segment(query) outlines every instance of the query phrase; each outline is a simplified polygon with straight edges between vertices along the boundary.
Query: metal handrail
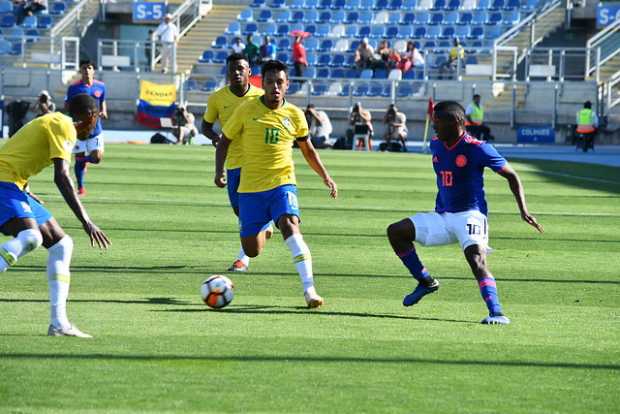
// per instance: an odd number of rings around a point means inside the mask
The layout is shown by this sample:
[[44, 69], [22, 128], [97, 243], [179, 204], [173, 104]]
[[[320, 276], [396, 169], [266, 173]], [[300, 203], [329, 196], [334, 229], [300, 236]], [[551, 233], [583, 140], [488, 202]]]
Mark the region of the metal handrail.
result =
[[82, 8], [84, 8], [89, 1], [90, 0], [81, 0], [66, 14], [53, 27], [50, 32], [50, 37], [54, 38], [60, 34], [60, 32], [70, 25], [74, 20], [79, 19]]
[[612, 75], [607, 83], [607, 111], [616, 106], [620, 104], [620, 94], [614, 101], [613, 97], [613, 93], [614, 87], [620, 83], [620, 70]]
[[505, 46], [506, 43], [511, 40], [519, 34], [524, 27], [530, 25], [538, 19], [543, 17], [561, 5], [561, 0], [555, 0], [548, 3], [541, 9], [531, 14], [525, 19], [521, 21], [518, 25], [509, 30], [499, 37], [494, 40], [493, 45], [494, 48], [498, 46]]
[[[615, 20], [598, 33], [588, 40], [586, 47], [588, 50], [586, 57], [586, 71], [585, 76], [587, 77], [596, 70], [597, 72], [597, 81], [600, 81], [599, 77], [598, 68], [611, 59], [620, 53], [620, 47], [618, 47], [616, 51], [604, 57], [601, 57], [601, 45], [610, 37], [620, 30], [620, 19]], [[596, 51], [596, 57], [593, 62], [591, 57], [592, 51]]]

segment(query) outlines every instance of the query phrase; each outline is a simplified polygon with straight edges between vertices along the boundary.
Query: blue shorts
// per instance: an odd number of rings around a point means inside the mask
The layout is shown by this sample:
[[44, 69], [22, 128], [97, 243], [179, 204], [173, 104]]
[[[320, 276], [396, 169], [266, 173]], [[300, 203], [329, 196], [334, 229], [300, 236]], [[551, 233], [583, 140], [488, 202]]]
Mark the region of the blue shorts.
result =
[[297, 190], [295, 185], [288, 184], [277, 187], [271, 190], [253, 193], [239, 193], [239, 200], [240, 212], [239, 216], [241, 229], [240, 232], [241, 237], [247, 237], [259, 234], [272, 220], [276, 223], [282, 215], [292, 215], [300, 217], [300, 212], [297, 197]]
[[4, 224], [8, 221], [15, 218], [28, 218], [35, 219], [38, 225], [42, 225], [53, 217], [50, 212], [38, 202], [25, 192], [20, 189], [15, 183], [0, 182], [0, 225]]
[[227, 169], [227, 188], [230, 204], [233, 209], [239, 209], [239, 195], [238, 191], [240, 180], [241, 168], [234, 169]]

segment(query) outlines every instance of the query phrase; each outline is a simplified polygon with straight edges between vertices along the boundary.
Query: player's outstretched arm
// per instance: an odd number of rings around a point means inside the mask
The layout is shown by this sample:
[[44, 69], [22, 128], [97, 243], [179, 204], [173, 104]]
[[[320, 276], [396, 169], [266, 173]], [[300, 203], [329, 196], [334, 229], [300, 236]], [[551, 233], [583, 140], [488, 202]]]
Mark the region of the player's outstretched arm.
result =
[[229, 145], [231, 141], [223, 135], [218, 143], [216, 148], [215, 167], [215, 176], [214, 181], [215, 185], [221, 188], [226, 187], [226, 180], [224, 174], [224, 166], [227, 155]]
[[338, 193], [337, 186], [330, 176], [319, 157], [318, 153], [311, 142], [307, 137], [297, 140], [300, 149], [307, 163], [323, 180], [324, 184], [328, 187], [332, 198], [336, 198]]
[[203, 118], [201, 128], [202, 126], [202, 131], [203, 135], [204, 135], [211, 140], [213, 145], [217, 146], [218, 141], [221, 139], [220, 135], [216, 133], [213, 129], [213, 123], [206, 122]]
[[507, 179], [511, 190], [517, 203], [522, 219], [541, 233], [544, 232], [543, 226], [539, 224], [534, 216], [530, 214], [527, 208], [523, 187], [520, 179], [516, 172], [507, 164], [497, 173]]
[[66, 160], [59, 158], [54, 158], [54, 181], [66, 202], [76, 216], [82, 224], [84, 230], [89, 236], [92, 248], [96, 243], [98, 247], [106, 249], [111, 243], [107, 235], [94, 224], [89, 217], [84, 207], [76, 195], [75, 188], [69, 174], [69, 164]]

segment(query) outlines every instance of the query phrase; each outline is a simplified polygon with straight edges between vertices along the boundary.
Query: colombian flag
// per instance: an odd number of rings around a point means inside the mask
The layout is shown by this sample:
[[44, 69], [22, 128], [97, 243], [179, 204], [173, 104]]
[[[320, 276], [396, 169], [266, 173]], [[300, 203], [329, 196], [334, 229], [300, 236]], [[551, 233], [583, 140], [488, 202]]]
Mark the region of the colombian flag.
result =
[[140, 80], [140, 96], [137, 107], [136, 121], [145, 126], [156, 129], [161, 128], [161, 118], [172, 118], [177, 108], [176, 101], [176, 86], [173, 84], [158, 84], [144, 80]]

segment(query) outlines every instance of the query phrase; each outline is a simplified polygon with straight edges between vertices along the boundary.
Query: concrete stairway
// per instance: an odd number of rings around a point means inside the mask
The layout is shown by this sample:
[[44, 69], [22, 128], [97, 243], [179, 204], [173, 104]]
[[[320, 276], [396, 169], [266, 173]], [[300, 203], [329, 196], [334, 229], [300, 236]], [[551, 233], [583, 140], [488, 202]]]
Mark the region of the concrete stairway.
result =
[[210, 12], [202, 19], [198, 22], [183, 36], [179, 42], [177, 50], [177, 69], [179, 73], [184, 73], [189, 74], [193, 66], [201, 56], [203, 51], [209, 48], [213, 40], [224, 32], [230, 22], [236, 19], [239, 13], [248, 6], [244, 4], [238, 5], [232, 5], [214, 4]]

